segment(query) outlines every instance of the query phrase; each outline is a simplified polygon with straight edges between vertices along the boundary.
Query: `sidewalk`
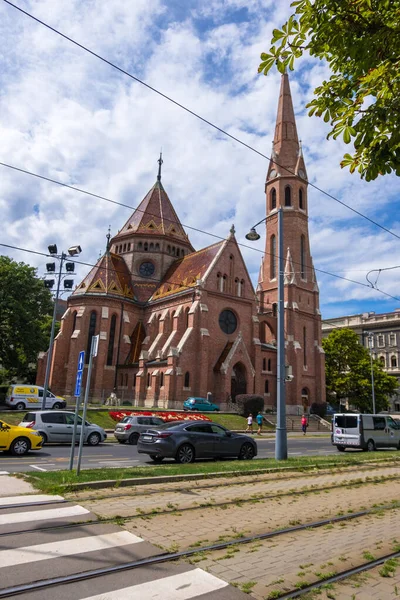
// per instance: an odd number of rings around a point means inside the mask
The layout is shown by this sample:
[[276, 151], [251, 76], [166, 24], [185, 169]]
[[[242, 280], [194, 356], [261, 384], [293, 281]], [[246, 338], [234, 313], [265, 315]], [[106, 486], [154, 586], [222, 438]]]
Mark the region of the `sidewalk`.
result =
[[10, 475], [0, 475], [0, 497], [11, 496], [15, 496], [33, 493], [37, 493], [36, 492], [32, 485], [22, 480]]

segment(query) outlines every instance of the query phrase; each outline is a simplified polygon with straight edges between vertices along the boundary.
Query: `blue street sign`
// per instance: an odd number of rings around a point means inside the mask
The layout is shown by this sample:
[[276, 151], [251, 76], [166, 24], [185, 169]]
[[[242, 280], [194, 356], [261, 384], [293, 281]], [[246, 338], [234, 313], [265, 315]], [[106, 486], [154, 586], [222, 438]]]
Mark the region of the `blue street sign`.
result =
[[82, 375], [84, 367], [84, 362], [85, 352], [81, 351], [79, 355], [76, 381], [75, 390], [75, 394], [74, 392], [75, 397], [79, 397], [80, 395], [81, 389]]
[[78, 372], [82, 372], [84, 368], [84, 362], [85, 352], [83, 351], [81, 351], [79, 355], [78, 364]]

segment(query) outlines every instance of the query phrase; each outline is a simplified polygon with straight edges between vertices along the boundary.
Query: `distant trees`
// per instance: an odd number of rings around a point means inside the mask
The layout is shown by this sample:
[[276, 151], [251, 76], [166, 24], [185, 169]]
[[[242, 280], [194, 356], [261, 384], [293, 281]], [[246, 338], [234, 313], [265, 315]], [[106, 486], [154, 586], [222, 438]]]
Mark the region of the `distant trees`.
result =
[[[328, 397], [335, 394], [337, 402], [348, 398], [350, 404], [362, 412], [372, 412], [372, 393], [370, 356], [368, 350], [360, 344], [357, 334], [348, 329], [338, 329], [331, 332], [327, 338], [323, 339], [323, 346], [325, 353], [326, 387]], [[384, 372], [380, 361], [374, 360], [373, 365], [376, 412], [388, 409], [388, 399], [395, 391], [398, 386], [397, 379]]]
[[37, 353], [46, 350], [49, 342], [53, 306], [51, 294], [44, 286], [43, 281], [37, 277], [35, 269], [26, 264], [17, 262], [6, 256], [0, 256], [0, 381], [7, 381], [12, 378], [25, 379], [33, 378], [36, 369]]

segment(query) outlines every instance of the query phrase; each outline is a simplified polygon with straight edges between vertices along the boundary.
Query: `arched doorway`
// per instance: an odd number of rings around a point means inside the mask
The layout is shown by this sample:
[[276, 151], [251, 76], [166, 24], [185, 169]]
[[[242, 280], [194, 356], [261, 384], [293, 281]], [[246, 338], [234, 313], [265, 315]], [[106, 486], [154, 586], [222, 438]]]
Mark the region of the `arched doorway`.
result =
[[232, 369], [231, 382], [231, 397], [233, 401], [235, 399], [236, 395], [241, 394], [246, 394], [247, 390], [246, 367], [241, 363], [239, 362], [234, 365]]
[[301, 394], [301, 399], [304, 412], [307, 412], [309, 405], [309, 392], [307, 388], [303, 388]]

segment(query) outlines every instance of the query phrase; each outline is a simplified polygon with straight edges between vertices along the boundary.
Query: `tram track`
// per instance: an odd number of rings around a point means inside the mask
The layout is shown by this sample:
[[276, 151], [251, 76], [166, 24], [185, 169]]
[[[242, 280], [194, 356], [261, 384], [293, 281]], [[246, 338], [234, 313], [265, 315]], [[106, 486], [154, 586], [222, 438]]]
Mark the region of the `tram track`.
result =
[[[391, 505], [359, 511], [348, 515], [334, 517], [313, 522], [280, 529], [268, 532], [216, 543], [205, 546], [187, 549], [182, 551], [170, 552], [163, 552], [157, 555], [113, 566], [90, 570], [63, 576], [39, 580], [35, 582], [0, 589], [0, 599], [7, 598], [43, 589], [50, 589], [58, 586], [87, 580], [111, 574], [120, 573], [144, 567], [191, 558], [197, 555], [221, 550], [288, 535], [305, 530], [316, 529], [364, 517], [399, 508], [400, 504]], [[400, 556], [400, 552], [396, 552], [366, 563], [353, 569], [346, 570], [331, 577], [313, 583], [306, 588], [293, 590], [289, 592], [282, 592], [282, 596], [276, 596], [284, 600], [297, 597], [322, 585], [348, 577], [354, 574], [381, 564], [390, 558]], [[97, 525], [105, 521], [96, 521]], [[79, 525], [87, 525], [86, 521]]]
[[[247, 498], [236, 498], [218, 503], [212, 502], [205, 502], [195, 506], [180, 507], [176, 506], [167, 510], [163, 510], [155, 511], [154, 509], [148, 512], [141, 511], [131, 515], [115, 515], [108, 517], [102, 517], [81, 522], [64, 524], [38, 528], [34, 531], [56, 531], [66, 529], [81, 528], [79, 527], [118, 522], [122, 522], [126, 523], [138, 519], [154, 518], [158, 516], [163, 516], [186, 512], [191, 512], [208, 508], [225, 508], [231, 506], [236, 506], [246, 504], [253, 504], [267, 500], [271, 500], [294, 496], [298, 496], [305, 495], [327, 491], [371, 484], [374, 485], [399, 480], [400, 476], [393, 476], [384, 478], [374, 478], [370, 480], [361, 482], [356, 480], [351, 482], [338, 484], [333, 486], [313, 487], [307, 489], [291, 490], [284, 492], [267, 495], [255, 494]], [[30, 533], [32, 529], [26, 529], [13, 532], [4, 532], [0, 533], [0, 538], [15, 535], [20, 535]], [[57, 500], [43, 503], [47, 506], [61, 503]], [[354, 514], [364, 514], [364, 510], [359, 513], [352, 513], [349, 518]], [[387, 507], [397, 508], [396, 503]], [[20, 508], [27, 505], [17, 505], [16, 508]], [[70, 502], [65, 499], [64, 503]]]

